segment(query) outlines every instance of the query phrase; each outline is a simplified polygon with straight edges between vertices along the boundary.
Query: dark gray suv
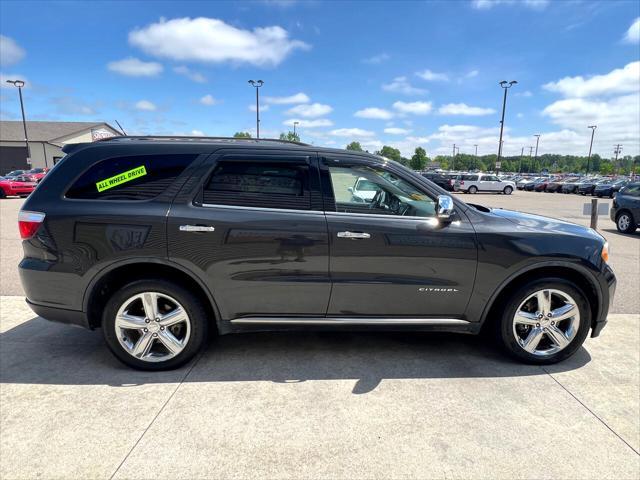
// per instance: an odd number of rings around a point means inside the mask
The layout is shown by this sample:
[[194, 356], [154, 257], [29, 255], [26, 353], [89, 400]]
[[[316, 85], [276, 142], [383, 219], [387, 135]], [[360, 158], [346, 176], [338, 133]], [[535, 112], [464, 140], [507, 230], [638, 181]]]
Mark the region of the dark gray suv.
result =
[[[468, 204], [453, 198], [430, 181], [396, 163], [378, 156], [279, 141], [205, 138], [120, 137], [92, 143], [64, 147], [66, 154], [24, 204], [19, 220], [25, 255], [19, 267], [28, 303], [36, 313], [49, 320], [102, 329], [107, 345], [120, 360], [133, 367], [152, 370], [179, 367], [205, 346], [209, 331], [221, 334], [261, 330], [302, 329], [431, 330], [469, 333], [492, 332], [508, 352], [522, 361], [540, 364], [557, 362], [575, 353], [589, 333], [596, 337], [604, 326], [615, 286], [605, 239], [593, 230], [554, 219]], [[354, 201], [353, 186], [361, 178], [375, 186], [370, 201]]]

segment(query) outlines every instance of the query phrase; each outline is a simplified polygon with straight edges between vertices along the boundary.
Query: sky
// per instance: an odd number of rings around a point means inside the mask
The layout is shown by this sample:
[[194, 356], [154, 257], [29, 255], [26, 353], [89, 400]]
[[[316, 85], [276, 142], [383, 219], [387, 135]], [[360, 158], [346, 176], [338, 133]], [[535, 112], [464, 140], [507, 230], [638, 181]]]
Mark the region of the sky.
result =
[[409, 157], [419, 145], [431, 156], [450, 153], [455, 143], [462, 153], [496, 154], [503, 95], [500, 80], [518, 81], [508, 92], [503, 155], [517, 155], [535, 144], [535, 134], [540, 134], [539, 153], [587, 155], [592, 125], [597, 125], [593, 151], [606, 158], [612, 157], [614, 145], [621, 144], [623, 155], [640, 155], [640, 2], [621, 0], [469, 0], [402, 2], [268, 0], [219, 2], [103, 2], [21, 1], [1, 0], [0, 5], [0, 117], [5, 120], [20, 120], [17, 90], [5, 80], [23, 78], [26, 115], [29, 120], [102, 121], [115, 125], [116, 118], [128, 134], [232, 136], [237, 131], [255, 132], [255, 90], [247, 80], [264, 80], [260, 89], [261, 137], [276, 137], [296, 125], [303, 142], [341, 148], [355, 139], [371, 152], [388, 143]]

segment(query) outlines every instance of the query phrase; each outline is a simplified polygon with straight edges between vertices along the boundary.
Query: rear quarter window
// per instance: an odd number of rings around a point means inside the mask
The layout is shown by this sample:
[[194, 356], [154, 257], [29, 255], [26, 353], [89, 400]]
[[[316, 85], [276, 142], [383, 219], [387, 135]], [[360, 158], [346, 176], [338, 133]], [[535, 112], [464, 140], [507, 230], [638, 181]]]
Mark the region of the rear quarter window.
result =
[[66, 197], [72, 199], [121, 200], [148, 200], [164, 192], [196, 157], [196, 155], [145, 155], [141, 156], [116, 157], [103, 160], [97, 163], [84, 172], [73, 184], [66, 193]]

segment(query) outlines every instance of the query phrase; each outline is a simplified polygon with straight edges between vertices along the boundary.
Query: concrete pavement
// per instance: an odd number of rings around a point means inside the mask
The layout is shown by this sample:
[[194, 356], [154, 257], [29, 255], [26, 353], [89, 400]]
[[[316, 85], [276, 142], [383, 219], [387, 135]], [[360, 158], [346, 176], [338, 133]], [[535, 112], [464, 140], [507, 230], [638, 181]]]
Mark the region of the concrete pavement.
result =
[[103, 347], [101, 334], [44, 321], [31, 313], [21, 297], [1, 297], [0, 317], [0, 478], [31, 478], [447, 478], [637, 478], [640, 474], [639, 315], [613, 315], [601, 338], [589, 340], [573, 358], [559, 365], [542, 368], [513, 363], [478, 338], [460, 335], [327, 333], [323, 334], [248, 334], [217, 338], [206, 353], [185, 368], [169, 373], [142, 373], [124, 367]]

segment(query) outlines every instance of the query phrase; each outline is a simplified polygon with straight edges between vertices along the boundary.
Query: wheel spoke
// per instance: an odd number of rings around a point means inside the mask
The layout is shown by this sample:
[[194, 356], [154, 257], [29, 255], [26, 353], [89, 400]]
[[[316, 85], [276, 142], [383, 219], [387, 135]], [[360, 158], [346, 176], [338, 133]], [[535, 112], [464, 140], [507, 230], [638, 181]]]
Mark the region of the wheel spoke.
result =
[[543, 335], [543, 330], [538, 327], [534, 327], [529, 334], [526, 339], [523, 340], [522, 346], [526, 351], [530, 353], [534, 353]]
[[547, 290], [541, 290], [536, 294], [538, 306], [538, 310], [544, 314], [548, 313], [550, 310], [550, 292]]
[[539, 323], [536, 313], [526, 312], [521, 310], [517, 312], [515, 321], [519, 324], [528, 325], [534, 326]]
[[169, 331], [165, 329], [165, 330], [159, 332], [158, 338], [163, 345], [173, 354], [177, 354], [182, 350], [183, 346], [177, 338]]
[[150, 350], [153, 343], [153, 338], [151, 333], [147, 332], [142, 335], [134, 346], [131, 352], [135, 357], [142, 358], [148, 354]]
[[569, 342], [569, 340], [561, 330], [556, 326], [550, 326], [546, 332], [547, 336], [561, 349], [567, 346]]
[[146, 327], [146, 325], [144, 317], [137, 316], [131, 315], [125, 312], [117, 316], [116, 320], [116, 324], [119, 328], [135, 330], [140, 330]]
[[556, 322], [564, 320], [572, 317], [577, 314], [577, 310], [574, 305], [570, 303], [567, 303], [563, 306], [558, 308], [551, 311], [552, 317]]
[[185, 311], [181, 307], [176, 307], [174, 310], [167, 314], [161, 315], [159, 323], [161, 326], [168, 327], [175, 324], [187, 321], [188, 317]]
[[143, 305], [146, 317], [151, 320], [155, 319], [158, 315], [158, 311], [157, 307], [158, 297], [156, 293], [152, 292], [145, 292], [142, 297]]

